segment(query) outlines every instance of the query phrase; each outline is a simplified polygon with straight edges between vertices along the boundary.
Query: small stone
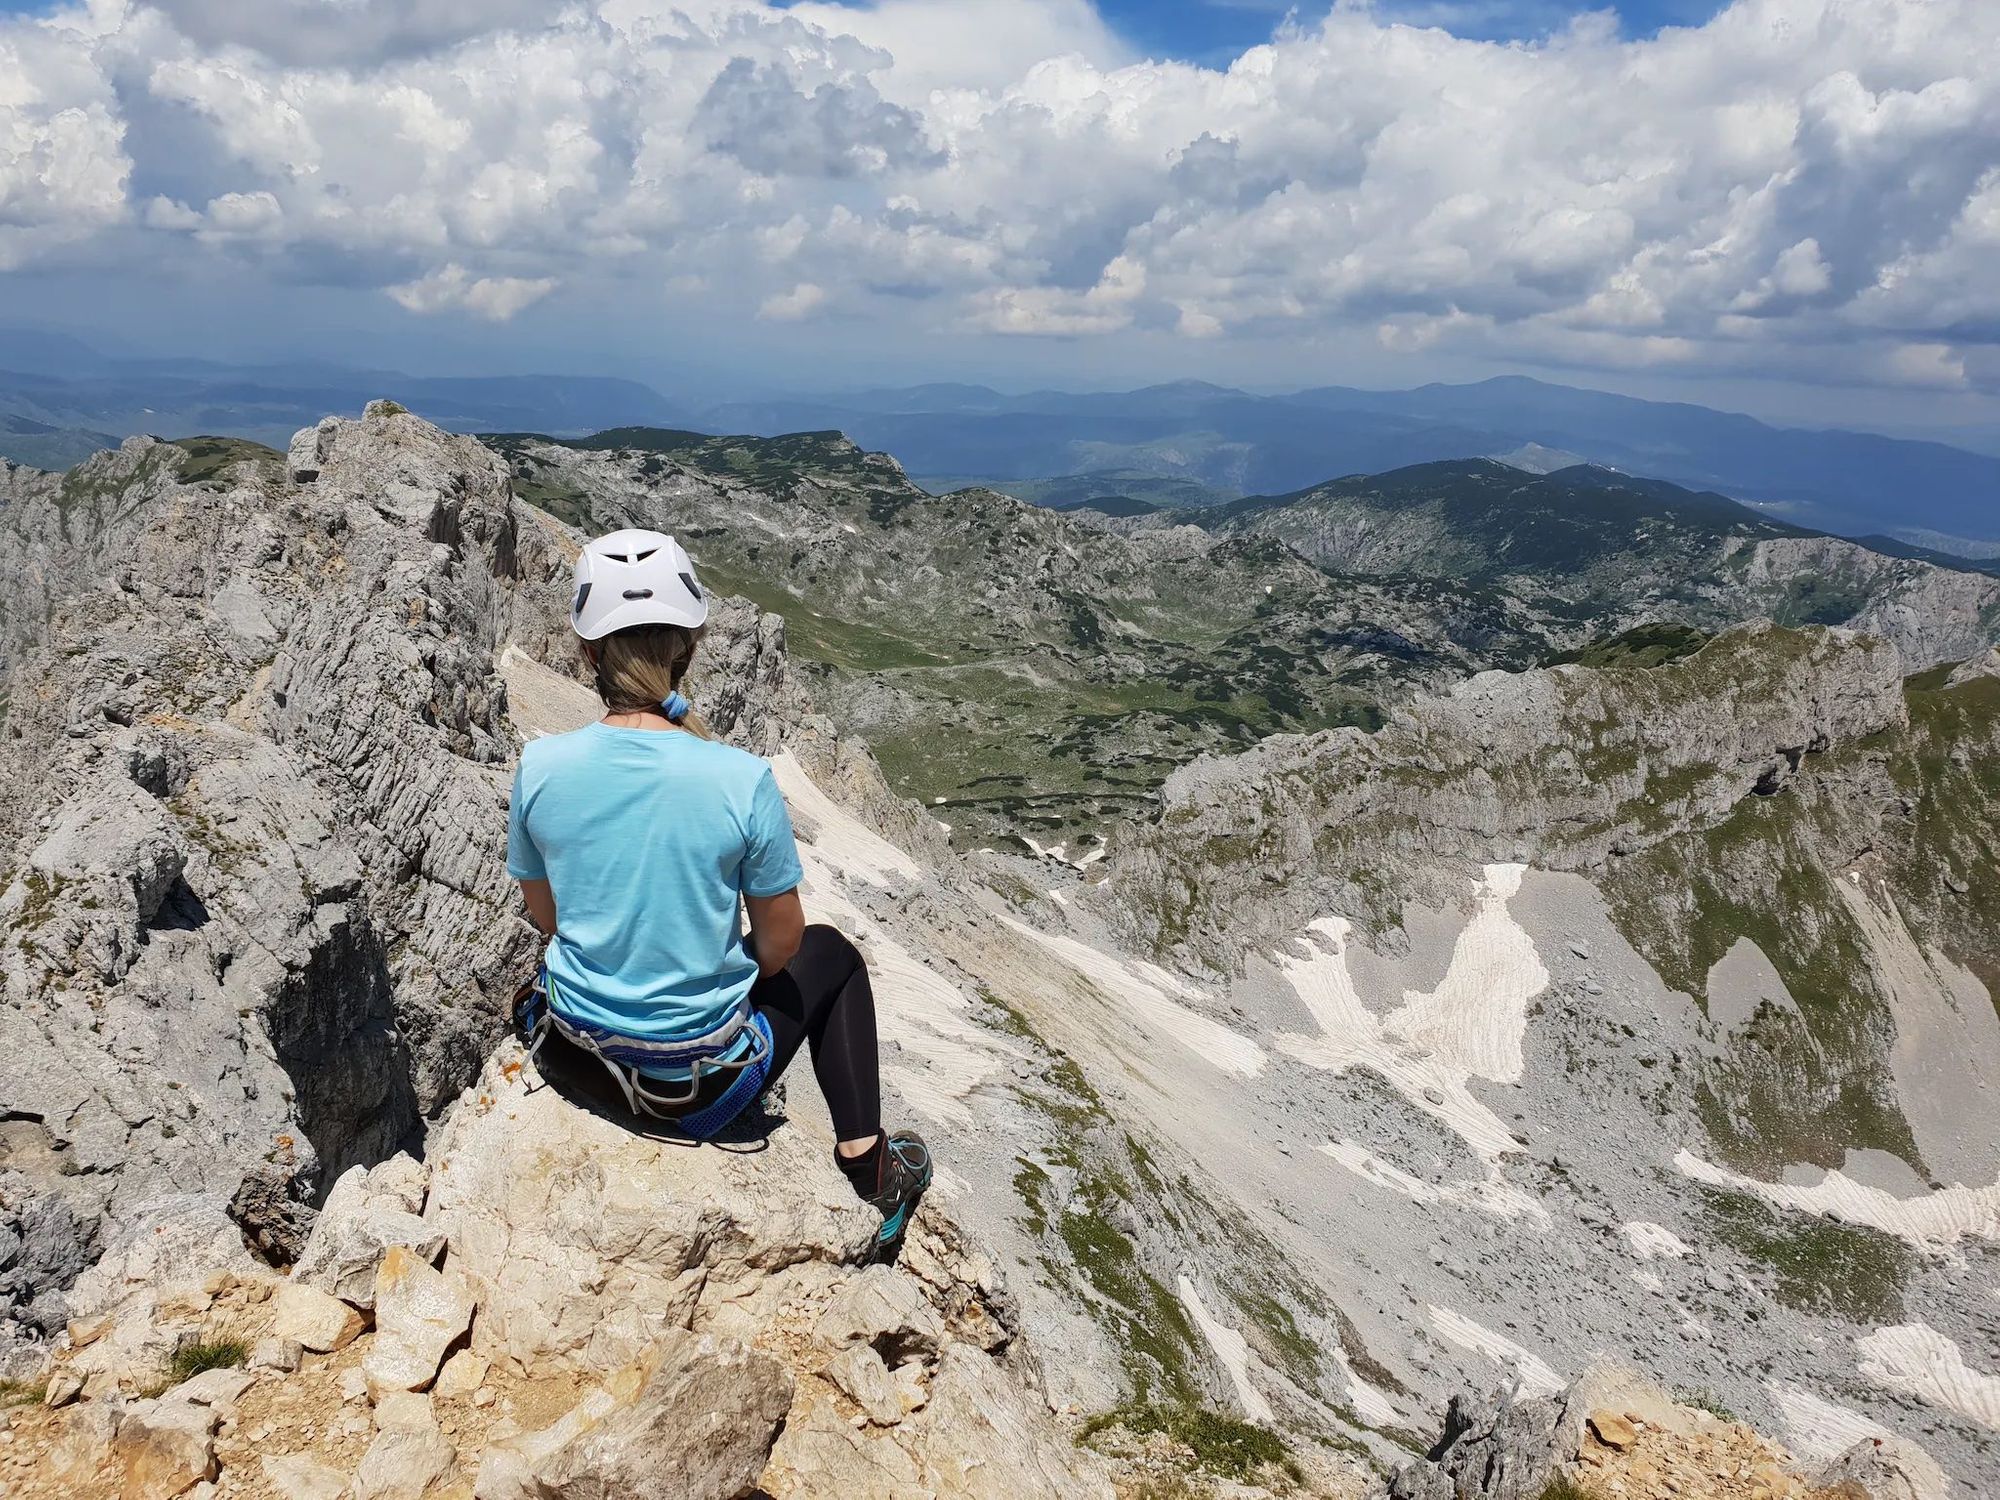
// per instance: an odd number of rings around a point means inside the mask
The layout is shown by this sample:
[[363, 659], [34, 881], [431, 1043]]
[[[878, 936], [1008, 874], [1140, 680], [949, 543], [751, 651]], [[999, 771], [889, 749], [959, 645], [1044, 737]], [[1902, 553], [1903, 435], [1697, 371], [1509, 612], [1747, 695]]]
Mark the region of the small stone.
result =
[[377, 1401], [374, 1410], [375, 1425], [378, 1429], [387, 1430], [393, 1427], [418, 1427], [434, 1425], [435, 1421], [432, 1399], [428, 1394], [419, 1392], [396, 1391], [386, 1393]]
[[338, 1378], [337, 1385], [344, 1402], [351, 1402], [366, 1399], [369, 1393], [366, 1375], [360, 1367], [356, 1366], [342, 1371]]
[[365, 1453], [355, 1473], [352, 1489], [355, 1500], [418, 1500], [455, 1464], [456, 1454], [433, 1424], [420, 1427], [397, 1427], [381, 1431]]
[[412, 1200], [422, 1203], [422, 1167], [402, 1156], [403, 1168], [387, 1163], [374, 1171], [354, 1166], [336, 1181], [291, 1272], [294, 1281], [317, 1287], [359, 1308], [372, 1307], [374, 1285], [381, 1263], [390, 1247], [403, 1246], [427, 1262], [435, 1260], [444, 1243], [444, 1230], [407, 1207]]
[[885, 1426], [898, 1423], [905, 1414], [905, 1408], [883, 1360], [870, 1344], [852, 1344], [838, 1352], [824, 1368], [825, 1377], [859, 1406], [869, 1421]]
[[252, 1348], [248, 1362], [252, 1369], [268, 1369], [291, 1374], [298, 1369], [303, 1357], [303, 1346], [295, 1339], [266, 1338], [261, 1340]]
[[936, 1350], [944, 1336], [942, 1321], [913, 1280], [885, 1264], [871, 1265], [836, 1295], [815, 1325], [814, 1337], [824, 1345], [836, 1350], [855, 1343], [868, 1343], [887, 1359]]
[[452, 1399], [472, 1393], [483, 1384], [489, 1369], [489, 1362], [469, 1349], [461, 1349], [449, 1357], [443, 1365], [433, 1386], [433, 1393], [440, 1399]]
[[378, 1398], [385, 1390], [423, 1390], [433, 1382], [446, 1349], [468, 1330], [474, 1310], [472, 1295], [461, 1275], [439, 1271], [404, 1246], [394, 1246], [383, 1257], [374, 1288], [377, 1335], [363, 1360], [369, 1392]]
[[201, 1372], [169, 1391], [164, 1399], [190, 1402], [215, 1408], [219, 1411], [234, 1407], [257, 1378], [254, 1372], [229, 1368], [218, 1368]]
[[340, 1500], [347, 1492], [347, 1477], [340, 1472], [303, 1455], [264, 1456], [262, 1463], [263, 1475], [281, 1500]]
[[75, 1400], [83, 1391], [84, 1380], [71, 1370], [59, 1369], [49, 1379], [43, 1398], [44, 1406], [53, 1409], [62, 1407]]
[[474, 1406], [483, 1408], [490, 1407], [496, 1399], [496, 1394], [492, 1388], [487, 1386], [482, 1386], [473, 1393], [471, 1399]]
[[305, 1349], [323, 1353], [337, 1351], [353, 1341], [363, 1329], [364, 1323], [360, 1314], [336, 1298], [315, 1288], [288, 1282], [280, 1286], [275, 1296], [271, 1337], [294, 1341]]
[[137, 1500], [153, 1496], [177, 1496], [201, 1480], [214, 1478], [218, 1470], [214, 1450], [213, 1435], [217, 1419], [211, 1410], [188, 1403], [147, 1400], [129, 1406], [117, 1425], [113, 1448], [122, 1469], [124, 1500]]
[[67, 1324], [67, 1334], [72, 1350], [79, 1350], [98, 1340], [112, 1328], [113, 1320], [109, 1313], [86, 1319], [73, 1320]]
[[924, 1377], [924, 1370], [920, 1361], [912, 1360], [898, 1366], [893, 1373], [893, 1379], [902, 1405], [906, 1413], [922, 1409], [930, 1399]]
[[1621, 1452], [1630, 1448], [1637, 1440], [1637, 1432], [1631, 1422], [1623, 1416], [1606, 1408], [1589, 1413], [1588, 1426], [1601, 1444]]

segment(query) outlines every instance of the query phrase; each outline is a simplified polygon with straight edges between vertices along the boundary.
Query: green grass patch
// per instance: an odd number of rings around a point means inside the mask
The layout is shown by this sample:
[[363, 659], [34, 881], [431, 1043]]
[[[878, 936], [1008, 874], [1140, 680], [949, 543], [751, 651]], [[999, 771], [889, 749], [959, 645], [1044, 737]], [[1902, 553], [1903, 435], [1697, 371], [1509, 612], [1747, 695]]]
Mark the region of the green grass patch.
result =
[[40, 1404], [46, 1395], [46, 1381], [35, 1381], [0, 1380], [0, 1408], [19, 1405]]
[[1777, 1275], [1776, 1297], [1788, 1307], [1869, 1324], [1893, 1322], [1902, 1318], [1904, 1289], [1916, 1266], [1916, 1255], [1898, 1239], [1882, 1232], [1795, 1213], [1781, 1213], [1748, 1196], [1704, 1188], [1704, 1216], [1714, 1236], [1748, 1258], [1770, 1268]]
[[1575, 650], [1555, 654], [1542, 661], [1544, 666], [1575, 664], [1597, 669], [1651, 668], [1675, 661], [1694, 653], [1710, 639], [1707, 634], [1688, 626], [1663, 622], [1643, 625]]
[[1285, 1439], [1267, 1428], [1192, 1404], [1154, 1404], [1141, 1402], [1097, 1414], [1084, 1423], [1079, 1440], [1089, 1442], [1119, 1429], [1139, 1439], [1162, 1434], [1187, 1450], [1194, 1465], [1214, 1475], [1243, 1484], [1276, 1474], [1296, 1484], [1305, 1478]]
[[1741, 1422], [1740, 1416], [1723, 1402], [1716, 1393], [1705, 1388], [1676, 1387], [1673, 1397], [1678, 1404], [1705, 1411], [1721, 1420], [1729, 1422]]
[[243, 1341], [225, 1340], [187, 1345], [177, 1350], [168, 1362], [165, 1373], [168, 1389], [209, 1370], [241, 1367], [247, 1361], [248, 1351]]
[[185, 456], [180, 461], [177, 476], [182, 484], [191, 485], [223, 480], [230, 468], [242, 462], [256, 465], [281, 464], [284, 456], [267, 446], [239, 438], [203, 435], [172, 440], [169, 446], [179, 449]]
[[1540, 1493], [1536, 1500], [1602, 1500], [1598, 1492], [1582, 1485], [1567, 1475], [1557, 1475], [1549, 1480]]
[[1030, 1233], [1038, 1236], [1046, 1230], [1048, 1222], [1044, 1193], [1051, 1180], [1044, 1169], [1026, 1157], [1016, 1157], [1017, 1169], [1013, 1177], [1013, 1185], [1026, 1211], [1022, 1221]]
[[1816, 625], [1841, 626], [1867, 606], [1868, 598], [1866, 592], [1850, 584], [1813, 575], [1796, 575], [1787, 581], [1785, 595], [1772, 607], [1771, 616], [1779, 624], [1789, 626]]

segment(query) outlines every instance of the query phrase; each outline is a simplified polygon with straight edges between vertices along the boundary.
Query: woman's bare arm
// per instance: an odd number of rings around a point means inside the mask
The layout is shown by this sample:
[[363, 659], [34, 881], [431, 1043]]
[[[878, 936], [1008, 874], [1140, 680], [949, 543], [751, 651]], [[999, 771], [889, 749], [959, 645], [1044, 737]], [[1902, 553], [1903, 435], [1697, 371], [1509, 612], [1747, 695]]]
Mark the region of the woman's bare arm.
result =
[[534, 880], [523, 880], [519, 883], [529, 915], [534, 924], [544, 936], [551, 936], [555, 933], [557, 924], [557, 911], [551, 887], [546, 879]]
[[765, 897], [745, 896], [744, 903], [749, 921], [751, 950], [757, 961], [760, 975], [768, 976], [784, 968], [797, 953], [802, 941], [805, 925], [804, 913], [798, 893], [795, 889], [775, 896]]

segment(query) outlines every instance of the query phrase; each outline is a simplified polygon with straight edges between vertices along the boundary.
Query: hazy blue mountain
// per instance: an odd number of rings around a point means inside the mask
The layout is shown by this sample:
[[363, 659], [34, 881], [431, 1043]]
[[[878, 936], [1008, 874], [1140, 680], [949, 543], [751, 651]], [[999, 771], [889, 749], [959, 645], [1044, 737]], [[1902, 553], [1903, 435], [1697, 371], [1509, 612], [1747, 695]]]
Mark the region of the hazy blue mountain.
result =
[[1346, 475], [1376, 473], [1428, 462], [1541, 450], [1730, 495], [1804, 525], [1847, 533], [1893, 533], [1935, 549], [2000, 552], [2000, 457], [1934, 442], [1846, 431], [1790, 429], [1694, 405], [1647, 401], [1511, 376], [1467, 385], [1431, 385], [1401, 392], [1329, 387], [1265, 397], [1200, 382], [1179, 382], [1126, 392], [1001, 394], [979, 386], [936, 385], [842, 397], [730, 405], [710, 409], [696, 425], [721, 430], [770, 433], [807, 428], [841, 430], [864, 446], [893, 452], [912, 473], [1007, 485], [1108, 469], [1178, 477], [1237, 494], [1286, 493]]
[[313, 361], [241, 367], [198, 359], [138, 359], [106, 355], [71, 337], [34, 330], [0, 330], [0, 455], [37, 467], [63, 467], [134, 432], [171, 436], [206, 432], [283, 446], [293, 432], [330, 412], [357, 412], [373, 397], [391, 395], [454, 430], [473, 432], [531, 429], [569, 434], [625, 425], [686, 423], [687, 413], [642, 383], [610, 377], [527, 374], [483, 377], [418, 377], [391, 370], [360, 369]]
[[1033, 503], [1057, 509], [1070, 509], [1100, 501], [1120, 499], [1143, 502], [1150, 508], [1196, 508], [1222, 504], [1237, 498], [1235, 494], [1180, 477], [1127, 470], [1106, 470], [1029, 480], [983, 481], [971, 476], [936, 476], [917, 474], [911, 477], [923, 488], [937, 495], [982, 485]]
[[111, 434], [84, 428], [56, 426], [22, 416], [0, 412], [0, 458], [46, 470], [66, 469], [104, 448], [116, 446], [119, 439]]

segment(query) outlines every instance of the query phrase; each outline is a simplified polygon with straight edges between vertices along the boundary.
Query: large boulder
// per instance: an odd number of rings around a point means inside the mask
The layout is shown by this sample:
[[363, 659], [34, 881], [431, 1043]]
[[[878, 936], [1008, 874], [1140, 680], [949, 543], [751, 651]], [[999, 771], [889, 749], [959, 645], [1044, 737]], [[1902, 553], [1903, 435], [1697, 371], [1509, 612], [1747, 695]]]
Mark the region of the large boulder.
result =
[[834, 1270], [863, 1263], [872, 1251], [878, 1218], [856, 1199], [822, 1144], [795, 1126], [774, 1130], [761, 1150], [742, 1152], [664, 1142], [580, 1107], [540, 1080], [512, 1043], [503, 1046], [437, 1134], [426, 1218], [447, 1235], [449, 1268], [469, 1279], [480, 1307], [472, 1341], [476, 1353], [525, 1371], [549, 1361], [567, 1361], [601, 1374], [634, 1364], [676, 1327], [754, 1323]]
[[217, 1469], [213, 1436], [220, 1417], [212, 1408], [180, 1401], [144, 1400], [129, 1406], [117, 1424], [114, 1450], [122, 1471], [121, 1500], [147, 1500], [178, 1495], [198, 1482], [215, 1477]]
[[1936, 1461], [1916, 1443], [1894, 1436], [1864, 1438], [1813, 1472], [1811, 1482], [1818, 1488], [1837, 1496], [1857, 1488], [1871, 1500], [1945, 1500], [1951, 1485]]
[[376, 1333], [362, 1363], [370, 1395], [380, 1400], [384, 1393], [421, 1390], [431, 1384], [449, 1347], [469, 1328], [475, 1306], [464, 1278], [456, 1270], [441, 1272], [404, 1247], [391, 1247], [378, 1270], [375, 1287]]
[[944, 1349], [926, 1408], [883, 1436], [869, 1436], [840, 1419], [824, 1401], [790, 1421], [774, 1450], [765, 1488], [780, 1500], [874, 1500], [918, 1494], [974, 1500], [1007, 1500], [1040, 1495], [1112, 1500], [1110, 1468], [1094, 1454], [1075, 1446], [1038, 1401], [996, 1362], [967, 1344], [954, 1344]]
[[292, 1280], [319, 1288], [358, 1308], [372, 1308], [377, 1269], [389, 1249], [400, 1246], [426, 1261], [434, 1261], [443, 1248], [442, 1229], [420, 1217], [423, 1178], [421, 1168], [406, 1156], [399, 1156], [371, 1170], [357, 1166], [344, 1173], [334, 1185], [292, 1270]]
[[633, 1398], [534, 1466], [538, 1493], [550, 1500], [731, 1500], [752, 1488], [764, 1468], [776, 1434], [793, 1400], [793, 1379], [783, 1364], [771, 1355], [726, 1338], [678, 1331], [660, 1345], [656, 1363]]

